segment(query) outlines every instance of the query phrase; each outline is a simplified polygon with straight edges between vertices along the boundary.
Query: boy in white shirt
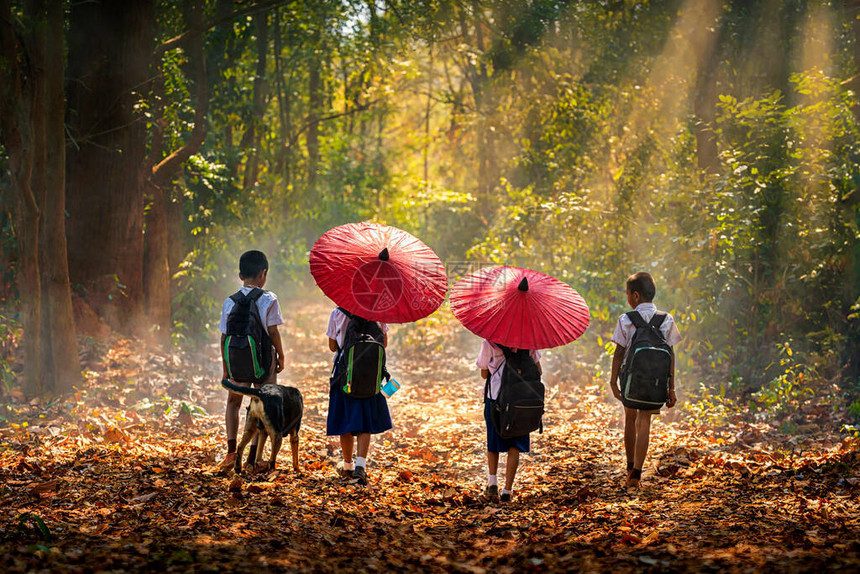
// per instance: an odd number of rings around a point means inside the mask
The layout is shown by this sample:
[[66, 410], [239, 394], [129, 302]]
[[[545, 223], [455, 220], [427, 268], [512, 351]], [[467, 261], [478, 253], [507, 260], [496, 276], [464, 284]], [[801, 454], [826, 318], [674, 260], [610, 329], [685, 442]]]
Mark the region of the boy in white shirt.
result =
[[[284, 355], [281, 338], [277, 326], [284, 323], [277, 296], [270, 291], [264, 291], [256, 302], [259, 317], [263, 320], [274, 351], [272, 358], [270, 371], [265, 383], [276, 384], [277, 374], [284, 369]], [[247, 296], [254, 288], [262, 289], [267, 281], [268, 262], [265, 254], [260, 251], [252, 250], [242, 254], [239, 261], [239, 278], [244, 282], [240, 291]], [[240, 408], [244, 397], [238, 393], [229, 392], [226, 409], [225, 418], [227, 445], [227, 456], [218, 466], [219, 471], [233, 468], [236, 459], [237, 435]], [[232, 298], [228, 297], [223, 303], [219, 329], [221, 333], [221, 347], [223, 372], [222, 379], [230, 379], [224, 350], [224, 346], [227, 335], [227, 319], [235, 304]], [[249, 447], [248, 461], [255, 461], [257, 437]], [[233, 381], [236, 385], [251, 386], [248, 382]]]
[[[651, 410], [632, 408], [624, 405], [625, 416], [624, 439], [628, 475], [624, 487], [638, 488], [650, 438], [651, 415], [659, 413], [659, 409]], [[658, 311], [652, 301], [656, 293], [656, 288], [652, 275], [641, 272], [630, 276], [626, 283], [627, 302], [642, 318], [647, 324]], [[616, 346], [613, 358], [609, 385], [615, 398], [623, 402], [622, 392], [618, 385], [619, 372], [628, 346], [637, 329], [626, 313], [619, 317], [612, 339]], [[682, 339], [671, 314], [667, 314], [659, 328], [667, 344], [672, 348]], [[665, 405], [671, 409], [677, 402], [674, 377], [674, 351], [672, 351], [671, 369], [668, 384], [668, 400]]]

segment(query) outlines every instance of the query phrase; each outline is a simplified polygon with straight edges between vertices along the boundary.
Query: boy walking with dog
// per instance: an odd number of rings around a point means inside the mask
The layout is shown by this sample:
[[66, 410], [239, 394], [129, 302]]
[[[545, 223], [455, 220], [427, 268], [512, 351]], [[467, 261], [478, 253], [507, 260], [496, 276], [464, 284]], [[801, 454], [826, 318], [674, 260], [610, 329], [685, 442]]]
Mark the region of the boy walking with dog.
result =
[[659, 413], [664, 403], [670, 409], [676, 404], [674, 372], [674, 347], [682, 338], [671, 314], [659, 312], [653, 302], [656, 292], [655, 282], [650, 274], [642, 272], [629, 276], [626, 283], [627, 302], [633, 310], [620, 316], [611, 340], [616, 343], [609, 384], [614, 397], [623, 403], [625, 416], [624, 441], [627, 464], [627, 478], [624, 487], [636, 489], [639, 485], [650, 438], [651, 416]]
[[[221, 334], [221, 346], [223, 377], [242, 387], [259, 386], [266, 383], [276, 383], [277, 375], [284, 367], [284, 354], [278, 326], [284, 322], [276, 294], [263, 289], [267, 280], [268, 260], [262, 251], [252, 250], [242, 254], [239, 261], [239, 277], [244, 284], [239, 290], [224, 301], [219, 327]], [[236, 462], [238, 416], [244, 395], [229, 391], [225, 416], [227, 447], [227, 455], [218, 466], [219, 471], [232, 468]], [[257, 438], [249, 447], [248, 464], [253, 465], [256, 460]]]

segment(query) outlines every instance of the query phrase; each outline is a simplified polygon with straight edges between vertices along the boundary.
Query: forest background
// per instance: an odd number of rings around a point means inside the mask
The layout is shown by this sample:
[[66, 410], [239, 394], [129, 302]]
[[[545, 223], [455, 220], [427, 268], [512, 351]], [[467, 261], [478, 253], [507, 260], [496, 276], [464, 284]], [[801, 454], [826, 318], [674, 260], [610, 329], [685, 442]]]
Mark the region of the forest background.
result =
[[[372, 220], [401, 227], [420, 237], [446, 261], [452, 282], [466, 271], [490, 264], [522, 265], [552, 274], [579, 290], [590, 306], [593, 324], [579, 343], [554, 351], [566, 387], [607, 378], [612, 324], [627, 309], [623, 282], [632, 271], [650, 271], [658, 284], [657, 306], [673, 312], [686, 338], [677, 360], [687, 413], [716, 420], [742, 411], [794, 433], [805, 421], [802, 406], [811, 402], [850, 427], [860, 419], [860, 9], [858, 1], [786, 0], [739, 1], [377, 0], [138, 0], [134, 2], [64, 2], [60, 0], [0, 0], [0, 141], [0, 394], [4, 401], [63, 395], [82, 385], [81, 354], [104, 343], [111, 333], [137, 336], [147, 343], [211, 353], [220, 303], [235, 287], [238, 255], [258, 247], [270, 256], [270, 283], [287, 312], [313, 284], [307, 269], [308, 249], [323, 232], [347, 221]], [[439, 326], [454, 320], [445, 309], [400, 333], [430, 353], [447, 343]]]

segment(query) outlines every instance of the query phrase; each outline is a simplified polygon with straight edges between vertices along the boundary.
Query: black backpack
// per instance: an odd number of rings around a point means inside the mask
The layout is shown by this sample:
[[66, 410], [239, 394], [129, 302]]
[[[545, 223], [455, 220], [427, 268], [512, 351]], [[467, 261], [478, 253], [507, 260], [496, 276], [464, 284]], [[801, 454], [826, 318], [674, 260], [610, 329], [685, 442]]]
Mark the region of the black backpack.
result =
[[349, 318], [344, 335], [344, 344], [333, 370], [333, 384], [340, 388], [345, 394], [353, 398], [368, 398], [376, 395], [380, 392], [383, 377], [387, 380], [391, 377], [386, 368], [386, 357], [385, 348], [382, 343], [384, 335], [378, 323], [352, 314], [341, 307], [337, 308]]
[[265, 293], [262, 289], [254, 287], [246, 296], [241, 290], [229, 297], [235, 303], [226, 319], [226, 338], [224, 344], [224, 353], [229, 377], [234, 381], [252, 383], [264, 383], [269, 376], [272, 363], [272, 343], [264, 322], [260, 316], [257, 301]]
[[[541, 377], [537, 364], [532, 358], [529, 350], [521, 349], [516, 351], [500, 345], [505, 357], [498, 396], [491, 404], [491, 417], [497, 433], [501, 438], [506, 439], [525, 435], [536, 430], [542, 431], [542, 417], [544, 410], [545, 387], [541, 381]], [[484, 396], [488, 395], [491, 374], [487, 379]]]
[[636, 329], [626, 350], [621, 369], [621, 380], [622, 402], [626, 407], [647, 410], [660, 408], [668, 401], [668, 384], [671, 371], [673, 350], [667, 343], [660, 329], [666, 317], [666, 313], [656, 313], [647, 324], [637, 311], [626, 313]]

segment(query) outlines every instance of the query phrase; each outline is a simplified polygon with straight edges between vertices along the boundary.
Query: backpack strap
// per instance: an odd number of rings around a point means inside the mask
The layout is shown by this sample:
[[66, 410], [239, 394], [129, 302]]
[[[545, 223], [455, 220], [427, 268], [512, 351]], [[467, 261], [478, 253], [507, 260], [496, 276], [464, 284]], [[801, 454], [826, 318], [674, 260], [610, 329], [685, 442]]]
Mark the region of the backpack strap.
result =
[[255, 287], [245, 295], [241, 290], [241, 289], [229, 297], [235, 303], [241, 303], [245, 300], [249, 299], [251, 301], [255, 302], [266, 292], [258, 287]]
[[666, 318], [666, 313], [655, 313], [650, 322], [649, 321], [649, 326], [653, 327], [659, 330], [661, 326]]
[[637, 328], [643, 328], [648, 326], [648, 322], [647, 324], [642, 317], [638, 312], [634, 310], [626, 313], [626, 315], [631, 321], [633, 325]]
[[247, 299], [249, 303], [253, 303], [253, 305], [249, 305], [251, 314], [255, 315], [259, 321], [265, 332], [268, 328], [265, 318], [260, 315], [259, 308], [257, 302], [265, 292], [264, 290], [257, 287], [255, 287], [246, 295], [242, 295], [241, 290], [236, 295], [241, 295]]

